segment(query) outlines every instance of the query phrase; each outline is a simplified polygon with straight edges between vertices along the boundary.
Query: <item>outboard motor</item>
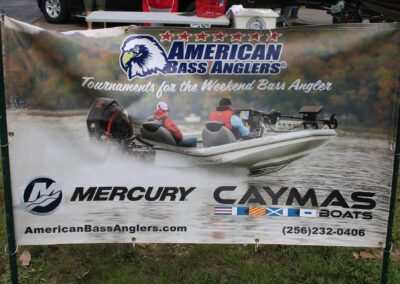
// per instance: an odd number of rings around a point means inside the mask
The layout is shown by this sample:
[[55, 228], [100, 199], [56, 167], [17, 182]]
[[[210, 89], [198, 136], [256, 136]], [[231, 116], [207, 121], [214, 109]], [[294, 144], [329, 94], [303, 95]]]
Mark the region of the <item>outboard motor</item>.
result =
[[171, 145], [177, 145], [176, 141], [171, 133], [162, 125], [162, 121], [158, 120], [152, 120], [144, 123], [140, 129], [141, 135], [144, 138]]
[[100, 140], [105, 140], [107, 144], [109, 139], [115, 140], [119, 142], [132, 137], [133, 133], [132, 125], [127, 111], [115, 100], [107, 98], [97, 98], [91, 105], [86, 121], [89, 134], [90, 137]]
[[203, 142], [204, 147], [208, 147], [221, 145], [236, 142], [236, 139], [233, 133], [227, 128], [223, 122], [217, 121], [208, 121], [205, 125], [205, 127], [202, 132], [202, 136]]

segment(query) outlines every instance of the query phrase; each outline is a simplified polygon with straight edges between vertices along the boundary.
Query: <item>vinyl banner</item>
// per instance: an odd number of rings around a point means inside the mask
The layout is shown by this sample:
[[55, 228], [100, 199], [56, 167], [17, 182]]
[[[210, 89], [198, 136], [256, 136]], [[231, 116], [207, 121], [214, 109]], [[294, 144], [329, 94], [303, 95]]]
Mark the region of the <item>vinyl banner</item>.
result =
[[10, 161], [16, 240], [19, 245], [78, 243], [138, 242], [153, 243], [243, 243], [383, 247], [386, 235], [394, 154], [392, 149], [397, 121], [397, 83], [400, 26], [396, 24], [358, 24], [300, 27], [261, 31], [228, 29], [197, 29], [181, 27], [120, 27], [101, 30], [58, 33], [41, 29], [6, 18], [4, 29], [7, 119], [8, 130], [14, 134], [10, 139]]

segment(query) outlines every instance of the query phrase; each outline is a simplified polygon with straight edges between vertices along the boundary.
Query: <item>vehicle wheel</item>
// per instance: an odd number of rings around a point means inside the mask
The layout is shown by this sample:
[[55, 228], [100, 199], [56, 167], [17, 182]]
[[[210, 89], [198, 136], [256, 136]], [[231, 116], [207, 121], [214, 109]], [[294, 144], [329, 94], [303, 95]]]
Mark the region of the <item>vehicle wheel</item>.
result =
[[66, 0], [42, 0], [42, 10], [43, 14], [48, 22], [57, 24], [66, 22], [70, 15], [69, 14], [68, 8], [66, 2]]

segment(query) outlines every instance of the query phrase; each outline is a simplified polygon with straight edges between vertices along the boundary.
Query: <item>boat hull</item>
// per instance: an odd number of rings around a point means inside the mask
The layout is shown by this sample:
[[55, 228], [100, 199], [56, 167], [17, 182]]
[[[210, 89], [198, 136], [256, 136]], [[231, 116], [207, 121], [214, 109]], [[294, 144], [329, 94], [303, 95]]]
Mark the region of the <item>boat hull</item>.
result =
[[261, 169], [271, 167], [279, 168], [293, 161], [301, 158], [309, 154], [317, 148], [321, 146], [336, 135], [335, 131], [331, 129], [312, 129], [281, 133], [273, 135], [269, 135], [255, 139], [212, 147], [202, 148], [188, 148], [160, 145], [155, 145], [155, 162], [156, 166], [182, 167], [205, 166], [212, 166], [221, 165], [239, 167], [245, 167], [251, 170]]

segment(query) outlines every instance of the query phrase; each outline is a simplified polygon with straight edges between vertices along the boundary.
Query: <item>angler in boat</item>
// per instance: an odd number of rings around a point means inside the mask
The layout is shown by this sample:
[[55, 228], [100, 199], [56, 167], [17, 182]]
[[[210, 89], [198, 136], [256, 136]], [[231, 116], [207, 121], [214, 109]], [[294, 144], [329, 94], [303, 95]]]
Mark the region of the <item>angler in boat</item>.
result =
[[[166, 102], [158, 102], [156, 109], [153, 114], [150, 118], [146, 120], [146, 123], [152, 122], [161, 126], [170, 132], [177, 145], [183, 147], [196, 147], [197, 143], [197, 138], [193, 136], [188, 137], [184, 137], [179, 129], [176, 125], [168, 116], [169, 108]], [[145, 132], [144, 136], [148, 135], [147, 129], [143, 129]]]
[[232, 111], [232, 104], [230, 99], [226, 98], [222, 98], [219, 102], [216, 110], [211, 113], [209, 117], [209, 121], [216, 121], [223, 122], [226, 127], [231, 130], [237, 140], [240, 140], [248, 137], [250, 127], [248, 123], [244, 125], [242, 120]]

